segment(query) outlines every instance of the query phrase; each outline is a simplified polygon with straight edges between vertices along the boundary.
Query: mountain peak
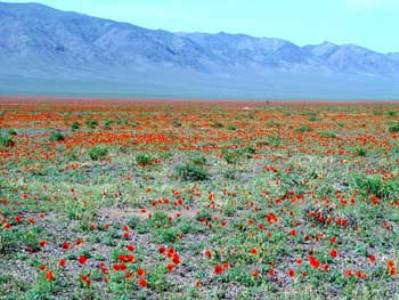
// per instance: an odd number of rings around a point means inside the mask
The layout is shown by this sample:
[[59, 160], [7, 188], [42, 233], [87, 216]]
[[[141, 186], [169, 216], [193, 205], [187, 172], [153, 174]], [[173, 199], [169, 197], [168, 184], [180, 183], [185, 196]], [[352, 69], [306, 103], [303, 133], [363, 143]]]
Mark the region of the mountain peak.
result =
[[61, 11], [44, 5], [33, 3], [12, 3], [0, 2], [0, 78], [16, 77], [39, 78], [72, 78], [79, 80], [102, 76], [107, 80], [118, 80], [123, 74], [129, 78], [133, 76], [141, 83], [147, 75], [151, 82], [156, 82], [164, 75], [169, 81], [175, 75], [177, 82], [183, 82], [188, 78], [196, 78], [200, 82], [206, 82], [209, 78], [213, 83], [228, 78], [239, 78], [250, 85], [256, 82], [262, 82], [265, 75], [285, 73], [282, 82], [293, 76], [329, 75], [334, 74], [340, 77], [371, 75], [383, 78], [399, 77], [399, 54], [383, 54], [355, 45], [339, 45], [326, 41], [320, 44], [301, 47], [289, 41], [277, 38], [255, 37], [245, 34], [233, 34], [222, 31], [216, 34], [200, 33], [173, 33], [162, 30], [151, 30], [132, 25], [70, 12]]

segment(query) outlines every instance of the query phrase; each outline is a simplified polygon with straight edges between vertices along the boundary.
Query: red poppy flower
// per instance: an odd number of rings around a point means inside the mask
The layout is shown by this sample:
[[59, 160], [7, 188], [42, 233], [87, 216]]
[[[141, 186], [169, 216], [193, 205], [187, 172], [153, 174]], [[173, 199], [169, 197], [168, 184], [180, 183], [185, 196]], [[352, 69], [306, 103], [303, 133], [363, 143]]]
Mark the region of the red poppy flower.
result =
[[47, 269], [47, 266], [45, 265], [40, 265], [39, 268], [40, 271], [43, 271]]
[[170, 264], [167, 264], [166, 268], [167, 268], [169, 272], [172, 272], [175, 267], [176, 266], [172, 263], [168, 263]]
[[360, 279], [364, 279], [364, 280], [368, 278], [367, 274], [365, 274], [365, 273], [361, 271], [357, 271], [356, 273], [356, 277]]
[[91, 281], [89, 275], [91, 274], [89, 273], [85, 275], [81, 275], [80, 280], [81, 278], [82, 282], [88, 286], [92, 285], [91, 284]]
[[259, 272], [258, 271], [254, 271], [251, 273], [252, 277], [257, 278], [258, 278], [259, 274]]
[[268, 273], [270, 277], [274, 277], [276, 275], [276, 271], [272, 268], [271, 267], [268, 271]]
[[135, 246], [133, 245], [128, 245], [127, 247], [128, 251], [132, 252], [135, 251]]
[[58, 264], [60, 268], [65, 268], [66, 266], [66, 260], [63, 258], [60, 259]]
[[43, 248], [47, 246], [47, 242], [45, 240], [41, 240], [40, 242], [39, 240], [39, 245], [42, 249]]
[[270, 214], [266, 214], [265, 217], [269, 223], [273, 223], [278, 222], [278, 217], [273, 213], [268, 213]]
[[172, 258], [173, 263], [177, 264], [176, 265], [180, 264], [180, 256], [176, 253], [175, 252]]
[[294, 278], [296, 275], [296, 273], [294, 269], [290, 268], [289, 267], [288, 272], [289, 277]]
[[46, 277], [47, 281], [48, 281], [50, 282], [55, 280], [55, 276], [54, 273], [50, 270], [46, 273]]
[[140, 277], [145, 275], [145, 270], [142, 268], [138, 268], [137, 271], [137, 275], [140, 276]]
[[394, 276], [397, 275], [397, 270], [396, 265], [394, 261], [390, 259], [388, 259], [387, 262], [387, 267], [388, 273], [390, 276]]
[[369, 258], [368, 256], [370, 264], [375, 264], [375, 256], [373, 255], [369, 255]]
[[113, 265], [113, 269], [118, 272], [119, 271], [121, 270], [120, 265], [121, 264], [116, 263], [114, 264]]
[[127, 255], [126, 258], [126, 262], [130, 263], [134, 263], [135, 261], [135, 256], [133, 255]]
[[171, 246], [168, 250], [167, 255], [170, 259], [171, 258], [175, 252], [175, 249], [172, 247]]
[[210, 250], [206, 249], [204, 251], [204, 256], [209, 259], [213, 258], [212, 257], [212, 252]]
[[119, 255], [118, 258], [119, 261], [122, 262], [126, 262], [127, 260], [127, 256], [123, 255]]
[[81, 265], [85, 265], [87, 263], [88, 259], [88, 258], [83, 255], [84, 256], [79, 256], [78, 260]]
[[69, 242], [65, 241], [61, 244], [61, 246], [65, 251], [70, 249], [71, 248], [71, 244]]
[[337, 254], [337, 252], [333, 247], [330, 252], [330, 254], [332, 258], [336, 258]]
[[163, 245], [161, 245], [158, 250], [159, 250], [160, 253], [163, 254], [166, 252], [166, 247]]
[[301, 260], [303, 259], [298, 257], [296, 260], [296, 264], [299, 266], [303, 264], [302, 263], [303, 261]]
[[250, 253], [256, 255], [258, 252], [257, 248], [255, 247], [253, 247], [250, 251]]
[[216, 265], [215, 265], [214, 269], [214, 273], [218, 275], [222, 274], [224, 272], [223, 267], [222, 265], [218, 264]]
[[311, 255], [309, 257], [308, 255], [308, 260], [312, 268], [316, 269], [320, 267], [320, 262], [315, 256]]
[[139, 278], [138, 281], [138, 285], [143, 288], [145, 288], [147, 285], [147, 281], [143, 278]]

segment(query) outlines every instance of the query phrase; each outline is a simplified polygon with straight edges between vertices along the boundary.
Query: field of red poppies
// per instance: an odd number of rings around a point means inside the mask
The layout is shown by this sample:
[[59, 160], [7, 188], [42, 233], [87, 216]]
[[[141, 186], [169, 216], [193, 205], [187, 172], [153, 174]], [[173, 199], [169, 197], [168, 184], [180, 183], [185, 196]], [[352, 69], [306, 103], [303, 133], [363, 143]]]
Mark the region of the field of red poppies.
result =
[[2, 98], [0, 102], [0, 299], [392, 299], [399, 295], [399, 103], [341, 103], [198, 101], [24, 99]]

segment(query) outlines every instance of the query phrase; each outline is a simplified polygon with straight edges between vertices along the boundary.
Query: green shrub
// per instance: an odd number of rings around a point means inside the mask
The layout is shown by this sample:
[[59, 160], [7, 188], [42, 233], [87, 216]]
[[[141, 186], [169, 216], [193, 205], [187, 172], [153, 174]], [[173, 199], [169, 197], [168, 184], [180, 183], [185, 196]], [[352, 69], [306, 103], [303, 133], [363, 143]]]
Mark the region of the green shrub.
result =
[[216, 122], [212, 122], [211, 127], [216, 129], [223, 128], [224, 126], [221, 122], [215, 121]]
[[140, 223], [140, 218], [136, 216], [133, 216], [128, 219], [127, 223], [131, 229], [133, 229], [137, 228], [137, 227]]
[[52, 132], [50, 135], [49, 140], [52, 141], [63, 141], [65, 138], [63, 134], [61, 132], [57, 131], [56, 132]]
[[136, 156], [136, 161], [139, 165], [146, 166], [150, 165], [152, 164], [154, 159], [150, 154], [145, 153], [141, 153]]
[[148, 224], [150, 227], [157, 228], [162, 228], [169, 227], [170, 222], [169, 221], [168, 216], [165, 212], [161, 211], [156, 211], [150, 219], [148, 219]]
[[397, 115], [399, 113], [395, 111], [387, 111], [386, 113], [385, 111], [385, 116], [389, 117], [393, 117]]
[[266, 144], [273, 147], [277, 147], [281, 145], [281, 138], [278, 136], [268, 136], [266, 139]]
[[310, 117], [309, 117], [308, 121], [313, 122], [321, 121], [321, 119], [316, 116], [312, 116]]
[[8, 135], [12, 136], [16, 136], [17, 135], [17, 131], [14, 129], [9, 129], [8, 131]]
[[80, 129], [80, 123], [78, 122], [74, 122], [73, 124], [72, 122], [71, 129], [72, 131], [76, 131]]
[[307, 132], [310, 132], [311, 130], [312, 129], [308, 126], [307, 125], [303, 126], [299, 128], [298, 128], [294, 131], [303, 133]]
[[191, 158], [191, 162], [196, 165], [201, 166], [205, 166], [207, 161], [205, 156], [199, 155], [195, 155], [195, 156]]
[[0, 146], [5, 147], [12, 147], [16, 144], [15, 143], [10, 136], [0, 136]]
[[95, 120], [87, 120], [85, 123], [87, 127], [91, 129], [95, 129], [98, 125], [98, 122]]
[[237, 164], [240, 159], [242, 155], [242, 151], [240, 150], [227, 149], [223, 149], [222, 152], [224, 160], [229, 164]]
[[182, 126], [182, 124], [180, 120], [176, 119], [174, 119], [171, 124], [172, 124], [173, 127], [178, 128]]
[[238, 129], [238, 127], [234, 125], [228, 125], [226, 128], [226, 129], [234, 131]]
[[360, 147], [356, 147], [354, 150], [354, 153], [355, 155], [363, 157], [367, 155], [367, 150], [364, 148]]
[[326, 138], [336, 138], [336, 133], [332, 131], [324, 131], [320, 133], [321, 137]]
[[357, 187], [363, 195], [367, 195], [372, 194], [381, 197], [389, 198], [392, 197], [397, 197], [399, 193], [399, 180], [398, 178], [390, 180], [383, 180], [380, 175], [372, 175], [368, 176], [363, 174], [359, 175], [355, 175], [354, 180]]
[[391, 124], [388, 129], [390, 133], [398, 133], [399, 131], [399, 123], [395, 123], [397, 124]]
[[189, 181], [201, 181], [206, 180], [210, 177], [208, 173], [203, 167], [196, 165], [192, 163], [185, 163], [187, 164], [177, 166], [176, 169], [178, 176], [184, 180]]
[[94, 147], [89, 150], [89, 156], [91, 159], [95, 161], [102, 160], [108, 155], [108, 150], [106, 147], [102, 146], [99, 145]]
[[104, 128], [108, 130], [112, 129], [112, 124], [115, 123], [111, 120], [106, 120], [104, 123]]

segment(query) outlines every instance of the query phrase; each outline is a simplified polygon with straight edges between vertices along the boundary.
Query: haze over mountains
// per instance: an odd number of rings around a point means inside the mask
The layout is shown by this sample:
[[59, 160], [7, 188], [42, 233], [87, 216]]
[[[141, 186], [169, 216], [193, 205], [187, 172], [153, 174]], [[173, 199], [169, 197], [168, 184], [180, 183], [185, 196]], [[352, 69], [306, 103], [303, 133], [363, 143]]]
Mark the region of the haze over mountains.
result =
[[114, 96], [242, 98], [309, 98], [342, 99], [358, 98], [369, 99], [399, 99], [399, 53], [384, 54], [354, 45], [337, 45], [329, 42], [301, 47], [285, 40], [270, 38], [257, 38], [242, 34], [173, 33], [161, 30], [150, 30], [133, 25], [54, 9], [40, 4], [14, 4], [0, 2], [0, 94], [16, 94]]

